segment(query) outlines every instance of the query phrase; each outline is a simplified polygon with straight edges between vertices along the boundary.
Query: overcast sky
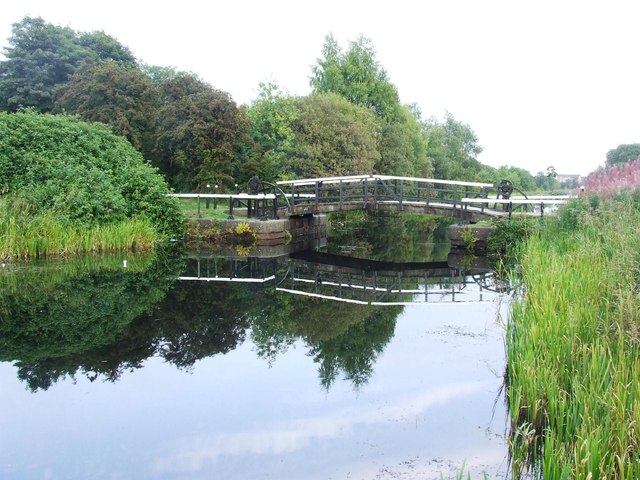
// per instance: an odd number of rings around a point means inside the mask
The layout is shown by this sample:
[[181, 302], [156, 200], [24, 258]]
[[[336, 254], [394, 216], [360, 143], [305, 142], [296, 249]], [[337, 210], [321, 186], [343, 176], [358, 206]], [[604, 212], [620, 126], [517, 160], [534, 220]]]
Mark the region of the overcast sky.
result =
[[472, 127], [484, 149], [478, 160], [493, 166], [514, 165], [535, 173], [553, 165], [559, 173], [586, 174], [604, 163], [606, 152], [622, 143], [640, 143], [640, 37], [638, 33], [640, 1], [513, 1], [469, 0], [377, 1], [326, 0], [318, 2], [263, 0], [153, 2], [113, 0], [101, 2], [66, 0], [22, 0], [3, 3], [0, 24], [0, 47], [7, 47], [12, 25], [26, 15], [41, 16], [45, 21], [83, 31], [102, 30], [129, 47], [137, 58], [149, 64], [174, 67], [196, 73], [214, 87], [229, 92], [237, 103], [249, 103], [256, 97], [259, 81], [274, 80], [290, 94], [308, 94], [311, 68], [320, 55], [325, 36], [331, 32], [344, 48], [361, 34], [373, 40], [378, 59], [398, 89], [402, 102], [419, 104], [424, 116], [442, 118], [446, 110]]

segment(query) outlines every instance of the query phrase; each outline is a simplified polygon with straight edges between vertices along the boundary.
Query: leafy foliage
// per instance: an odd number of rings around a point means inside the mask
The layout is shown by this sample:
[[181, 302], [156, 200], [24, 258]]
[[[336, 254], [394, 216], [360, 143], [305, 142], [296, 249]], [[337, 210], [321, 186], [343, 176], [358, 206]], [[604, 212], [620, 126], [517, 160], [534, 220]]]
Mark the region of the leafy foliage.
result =
[[440, 122], [433, 118], [426, 122], [426, 128], [428, 140], [428, 154], [433, 163], [436, 178], [475, 181], [483, 167], [476, 157], [482, 152], [482, 148], [478, 143], [478, 138], [469, 125], [457, 121], [452, 114], [447, 113], [444, 122]]
[[54, 113], [63, 112], [80, 115], [83, 119], [92, 122], [101, 122], [112, 126], [114, 132], [127, 138], [140, 152], [150, 154], [154, 123], [154, 116], [158, 106], [156, 93], [150, 80], [140, 70], [108, 60], [98, 63], [87, 63], [80, 67], [58, 91], [55, 102]]
[[622, 144], [608, 152], [606, 156], [606, 165], [611, 166], [621, 164], [625, 164], [637, 160], [640, 156], [640, 146], [639, 142], [634, 144]]
[[9, 40], [10, 47], [4, 51], [6, 60], [0, 63], [0, 110], [15, 111], [20, 107], [34, 107], [40, 112], [50, 112], [54, 105], [54, 96], [56, 88], [66, 82], [71, 74], [86, 60], [110, 60], [127, 65], [135, 64], [135, 60], [127, 48], [119, 44], [116, 40], [101, 32], [79, 34], [67, 27], [60, 27], [47, 23], [41, 18], [25, 17], [23, 20], [13, 25], [12, 35]]
[[299, 113], [296, 103], [296, 99], [283, 93], [275, 83], [269, 82], [260, 84], [260, 91], [257, 99], [253, 101], [247, 112], [248, 117], [251, 122], [249, 129], [249, 133], [262, 158], [261, 174], [268, 179], [284, 178], [291, 175], [287, 170], [286, 166], [294, 152], [295, 144], [294, 122], [298, 119]]
[[536, 180], [529, 171], [521, 168], [510, 166], [503, 166], [498, 168], [494, 168], [489, 166], [483, 165], [481, 170], [477, 178], [481, 181], [493, 183], [495, 185], [499, 184], [501, 180], [508, 180], [516, 187], [527, 192], [536, 190], [538, 187]]
[[370, 40], [360, 37], [349, 45], [347, 51], [343, 52], [332, 35], [328, 35], [325, 40], [323, 56], [313, 68], [311, 85], [316, 93], [331, 93], [339, 95], [355, 105], [369, 109], [377, 118], [380, 137], [378, 148], [379, 159], [374, 166], [375, 173], [411, 176], [430, 175], [432, 170], [431, 163], [426, 154], [427, 143], [419, 118], [415, 111], [401, 105], [396, 87], [390, 81], [385, 70], [381, 66], [375, 56], [375, 50]]
[[310, 81], [312, 87], [316, 93], [335, 93], [345, 98], [350, 102], [372, 110], [376, 116], [383, 118], [395, 117], [399, 105], [399, 96], [396, 88], [389, 80], [386, 72], [380, 65], [375, 56], [375, 50], [370, 40], [362, 36], [355, 41], [350, 43], [349, 49], [343, 53], [333, 35], [328, 35], [323, 46], [323, 58], [318, 59], [318, 64], [313, 67], [313, 75]]
[[312, 95], [298, 99], [297, 106], [299, 113], [294, 124], [295, 140], [295, 150], [289, 162], [289, 171], [299, 178], [317, 177], [337, 175], [351, 175], [371, 172], [379, 156], [376, 146], [376, 125], [375, 118], [368, 110], [354, 105], [336, 95]]
[[173, 199], [163, 196], [169, 191], [166, 183], [126, 140], [111, 133], [107, 127], [99, 124], [90, 125], [72, 117], [43, 114], [27, 111], [13, 114], [0, 113], [0, 177], [3, 181], [2, 192], [13, 198], [20, 198], [27, 208], [22, 214], [36, 214], [52, 211], [59, 216], [81, 224], [92, 225], [119, 221], [136, 216], [148, 217], [158, 232], [178, 232], [181, 222], [177, 204]]
[[192, 75], [185, 74], [171, 77], [161, 85], [161, 106], [158, 112], [158, 134], [156, 138], [156, 162], [174, 187], [187, 190], [200, 189], [207, 184], [232, 185], [234, 177], [234, 163], [240, 149], [240, 139], [245, 139], [244, 134], [248, 129], [248, 120], [244, 111], [239, 109], [228, 94], [213, 88]]

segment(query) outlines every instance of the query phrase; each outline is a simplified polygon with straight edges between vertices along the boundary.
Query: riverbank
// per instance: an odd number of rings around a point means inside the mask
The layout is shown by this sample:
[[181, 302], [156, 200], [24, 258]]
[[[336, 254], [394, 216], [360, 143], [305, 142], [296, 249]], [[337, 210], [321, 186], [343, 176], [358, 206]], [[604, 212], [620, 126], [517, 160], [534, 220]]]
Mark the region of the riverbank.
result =
[[566, 206], [555, 221], [548, 221], [540, 233], [530, 238], [520, 255], [521, 269], [526, 295], [515, 304], [507, 336], [508, 363], [507, 372], [507, 391], [512, 420], [511, 448], [514, 477], [519, 478], [527, 471], [535, 478], [555, 479], [568, 478], [640, 478], [640, 438], [637, 432], [640, 421], [640, 326], [640, 243], [640, 211], [637, 200], [628, 199], [604, 203], [595, 210], [583, 199]]
[[151, 249], [158, 235], [148, 220], [136, 218], [106, 225], [87, 226], [74, 224], [51, 214], [45, 214], [28, 217], [11, 215], [0, 208], [0, 260], [24, 259], [85, 253], [103, 253], [125, 251], [142, 251]]

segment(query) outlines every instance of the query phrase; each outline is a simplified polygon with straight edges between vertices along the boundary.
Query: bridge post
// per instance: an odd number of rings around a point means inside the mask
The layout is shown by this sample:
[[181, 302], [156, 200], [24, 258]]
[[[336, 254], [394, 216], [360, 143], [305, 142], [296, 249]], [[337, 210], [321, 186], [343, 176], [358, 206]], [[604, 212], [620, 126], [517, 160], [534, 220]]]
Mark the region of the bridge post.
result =
[[198, 194], [197, 201], [197, 210], [198, 218], [201, 218], [201, 199], [199, 195]]
[[375, 207], [377, 210], [378, 204], [378, 181], [376, 178], [374, 185], [374, 201]]
[[343, 182], [344, 181], [340, 180], [339, 185], [339, 210], [342, 210], [343, 204]]
[[401, 211], [403, 210], [403, 206], [404, 186], [404, 181], [402, 180], [400, 180], [399, 191], [399, 211]]
[[277, 219], [278, 218], [277, 207], [277, 188], [275, 184], [274, 183], [273, 190], [274, 195], [273, 204], [273, 219]]
[[364, 188], [363, 195], [364, 193], [363, 202], [363, 208], [367, 208], [366, 207], [368, 203], [368, 179], [364, 179], [364, 183], [363, 188]]
[[321, 182], [317, 181], [315, 183], [315, 202], [316, 210], [317, 212], [319, 207], [320, 187], [320, 183]]
[[230, 196], [229, 199], [229, 213], [227, 219], [232, 220], [234, 219], [233, 213], [234, 205], [234, 201], [233, 196]]
[[426, 192], [426, 203], [425, 208], [427, 208], [429, 207], [431, 191], [431, 183], [427, 183]]

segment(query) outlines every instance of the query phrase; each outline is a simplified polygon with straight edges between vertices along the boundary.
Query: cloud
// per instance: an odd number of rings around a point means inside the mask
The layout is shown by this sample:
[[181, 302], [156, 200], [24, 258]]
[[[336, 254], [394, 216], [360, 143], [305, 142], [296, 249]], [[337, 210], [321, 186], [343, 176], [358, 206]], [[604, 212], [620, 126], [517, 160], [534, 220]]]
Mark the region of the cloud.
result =
[[273, 422], [254, 430], [240, 432], [216, 433], [185, 438], [176, 442], [169, 455], [155, 459], [151, 470], [158, 475], [194, 473], [215, 462], [222, 456], [263, 455], [282, 455], [302, 450], [319, 440], [333, 439], [353, 431], [361, 426], [378, 424], [393, 421], [407, 421], [432, 407], [494, 387], [486, 382], [462, 382], [444, 385], [418, 395], [407, 397], [382, 408], [378, 405], [373, 405], [363, 409], [350, 408], [329, 415], [291, 420]]

